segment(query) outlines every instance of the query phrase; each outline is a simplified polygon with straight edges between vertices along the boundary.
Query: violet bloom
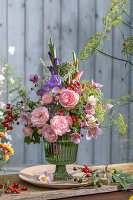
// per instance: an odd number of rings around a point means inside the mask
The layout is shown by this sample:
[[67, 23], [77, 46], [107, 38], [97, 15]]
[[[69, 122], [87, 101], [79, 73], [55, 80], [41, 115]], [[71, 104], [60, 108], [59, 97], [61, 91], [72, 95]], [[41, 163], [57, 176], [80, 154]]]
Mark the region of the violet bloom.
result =
[[55, 74], [54, 68], [51, 66], [46, 67], [48, 68], [52, 75]]
[[95, 83], [92, 78], [92, 85], [96, 88], [100, 88], [104, 86], [99, 83]]
[[87, 130], [86, 139], [89, 140], [92, 138], [97, 138], [98, 135], [102, 135], [103, 133], [103, 131], [99, 128], [97, 126], [95, 127], [89, 127]]
[[45, 172], [38, 177], [40, 181], [41, 182], [45, 184], [51, 184], [51, 182], [53, 179], [53, 175], [45, 171]]
[[60, 95], [65, 89], [66, 88], [62, 88], [60, 89], [59, 87], [55, 87], [52, 89], [52, 93], [55, 95]]
[[32, 74], [31, 76], [30, 74], [30, 79], [28, 80], [34, 83], [37, 83], [39, 81], [40, 77], [40, 76]]
[[57, 67], [59, 60], [60, 59], [56, 58], [54, 60], [55, 67]]
[[48, 53], [50, 60], [52, 60], [52, 55], [50, 51]]
[[57, 74], [53, 74], [50, 79], [51, 80], [47, 80], [45, 84], [43, 85], [43, 89], [40, 91], [38, 91], [38, 95], [39, 93], [42, 97], [45, 93], [49, 93], [51, 91], [53, 91], [51, 90], [55, 87], [58, 87], [60, 90], [62, 87], [61, 78], [60, 80]]
[[29, 115], [30, 114], [25, 111], [27, 110], [21, 109], [20, 118], [21, 121], [20, 121], [22, 125], [28, 125], [28, 122], [30, 118]]
[[79, 144], [81, 139], [82, 139], [81, 135], [80, 135], [77, 133], [73, 133], [69, 136], [71, 136], [71, 142], [74, 142], [75, 144]]

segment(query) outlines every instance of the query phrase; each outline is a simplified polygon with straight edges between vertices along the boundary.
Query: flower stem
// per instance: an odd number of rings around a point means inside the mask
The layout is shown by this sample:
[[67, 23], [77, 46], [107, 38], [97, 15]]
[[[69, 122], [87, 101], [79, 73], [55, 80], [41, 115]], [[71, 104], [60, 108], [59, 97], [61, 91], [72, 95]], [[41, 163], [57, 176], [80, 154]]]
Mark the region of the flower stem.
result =
[[98, 52], [110, 58], [118, 60], [129, 63], [130, 64], [133, 66], [133, 63], [130, 61], [125, 59], [119, 58], [116, 57], [108, 54], [104, 52], [97, 49]]
[[122, 22], [122, 23], [132, 29], [133, 29], [133, 27], [123, 21]]

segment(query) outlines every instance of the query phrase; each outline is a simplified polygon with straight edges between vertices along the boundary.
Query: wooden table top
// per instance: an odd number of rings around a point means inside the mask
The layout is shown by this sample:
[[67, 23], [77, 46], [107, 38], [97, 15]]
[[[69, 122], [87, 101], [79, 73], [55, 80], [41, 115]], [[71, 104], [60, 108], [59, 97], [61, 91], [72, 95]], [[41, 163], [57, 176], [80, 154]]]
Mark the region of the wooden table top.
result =
[[[0, 198], [2, 200], [6, 200], [10, 199], [17, 200], [37, 200], [42, 199], [40, 200], [46, 199], [44, 200], [51, 199], [68, 199], [77, 200], [79, 199], [86, 200], [128, 200], [133, 194], [133, 184], [128, 184], [128, 191], [123, 191], [123, 190], [118, 184], [112, 185], [104, 185], [100, 188], [96, 186], [96, 187], [89, 186], [77, 188], [67, 189], [52, 189], [37, 187], [19, 179], [18, 174], [8, 174], [6, 175], [0, 175], [0, 183], [6, 183], [8, 179], [9, 180], [11, 185], [14, 182], [18, 182], [22, 185], [28, 187], [28, 190], [20, 193], [21, 194], [14, 194], [2, 195]], [[133, 174], [133, 163], [129, 163], [125, 164], [117, 164], [109, 165], [109, 167], [117, 169], [121, 169], [126, 173], [128, 173]], [[93, 166], [89, 168], [102, 168], [105, 166]]]

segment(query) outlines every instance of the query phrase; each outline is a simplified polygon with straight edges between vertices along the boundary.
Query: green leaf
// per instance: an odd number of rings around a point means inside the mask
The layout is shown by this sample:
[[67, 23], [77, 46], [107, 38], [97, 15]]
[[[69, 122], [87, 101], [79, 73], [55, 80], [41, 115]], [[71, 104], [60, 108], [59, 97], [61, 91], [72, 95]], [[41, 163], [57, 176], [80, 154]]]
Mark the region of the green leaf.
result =
[[130, 174], [122, 173], [121, 172], [120, 177], [125, 177], [126, 178], [132, 176]]
[[[114, 183], [118, 181], [118, 177], [115, 174], [112, 174], [113, 179], [112, 179]], [[114, 180], [113, 180], [114, 179]]]
[[24, 139], [24, 142], [28, 144], [29, 145], [32, 141], [32, 139], [28, 136], [27, 135]]
[[127, 190], [127, 185], [126, 181], [122, 178], [119, 177], [118, 180], [121, 186], [126, 190]]

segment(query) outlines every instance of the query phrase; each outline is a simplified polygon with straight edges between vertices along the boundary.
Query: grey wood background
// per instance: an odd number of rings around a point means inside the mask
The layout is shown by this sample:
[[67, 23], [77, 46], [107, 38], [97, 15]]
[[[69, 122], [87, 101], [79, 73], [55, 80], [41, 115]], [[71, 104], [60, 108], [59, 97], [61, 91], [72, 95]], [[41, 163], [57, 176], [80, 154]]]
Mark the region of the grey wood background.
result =
[[[97, 32], [102, 32], [103, 30], [102, 19], [106, 14], [109, 9], [108, 4], [112, 1], [102, 0], [0, 0], [0, 51], [6, 52], [3, 54], [10, 64], [12, 66], [17, 66], [18, 70], [16, 72], [17, 75], [21, 75], [25, 72], [24, 85], [30, 85], [28, 80], [31, 73], [41, 74], [42, 72], [40, 61], [40, 57], [44, 58], [46, 62], [48, 59], [48, 43], [50, 35], [51, 35], [55, 43], [57, 51], [57, 55], [60, 59], [61, 62], [66, 61], [72, 61], [72, 50], [76, 50], [77, 56], [89, 38]], [[110, 163], [133, 162], [133, 144], [128, 140], [133, 139], [133, 133], [132, 129], [133, 119], [131, 118], [133, 111], [133, 103], [122, 107], [117, 112], [121, 111], [125, 117], [129, 127], [127, 134], [127, 138], [123, 139], [118, 133], [114, 133], [112, 129], [105, 129], [103, 135], [96, 140], [87, 141], [84, 139], [80, 144], [77, 163], [82, 164], [99, 164]], [[105, 98], [114, 98], [117, 100], [126, 93], [133, 91], [133, 72], [129, 72], [131, 66], [124, 67], [124, 63], [113, 61], [101, 55], [95, 57], [91, 56], [88, 61], [84, 64], [80, 62], [81, 69], [85, 71], [83, 79], [91, 80], [92, 78], [97, 82], [101, 82], [104, 86], [102, 90], [105, 94]], [[27, 146], [23, 141], [23, 136], [20, 126], [16, 126], [12, 134], [12, 144], [16, 154], [10, 159], [10, 163], [21, 163], [32, 164], [45, 163], [45, 159], [43, 149], [43, 144], [39, 145], [33, 145]], [[120, 33], [117, 28], [111, 32], [111, 39], [104, 44], [104, 51], [120, 57], [120, 51], [122, 40]], [[8, 54], [8, 46], [15, 46], [16, 48], [15, 54], [12, 56]], [[130, 0], [131, 4], [129, 6], [129, 14], [133, 16], [133, 1]], [[123, 26], [126, 36], [130, 36], [132, 32]], [[6, 97], [1, 98], [10, 99], [7, 93]]]

